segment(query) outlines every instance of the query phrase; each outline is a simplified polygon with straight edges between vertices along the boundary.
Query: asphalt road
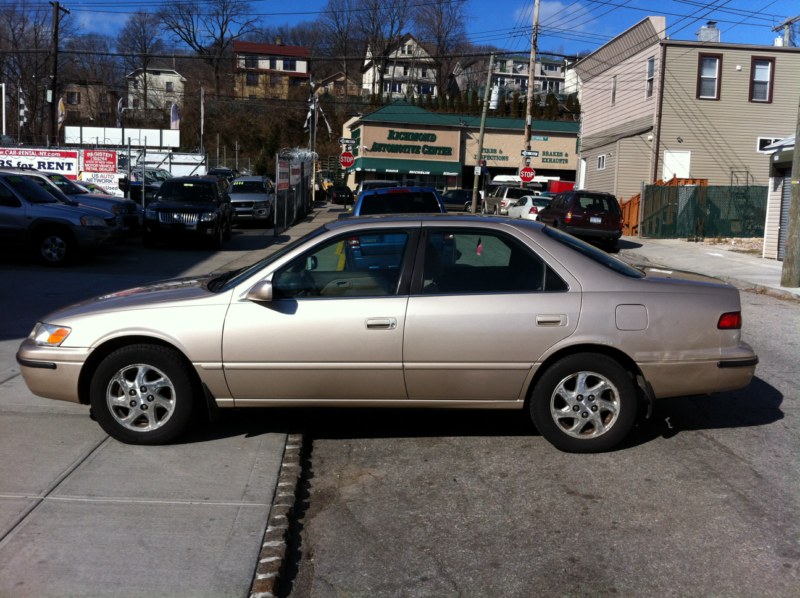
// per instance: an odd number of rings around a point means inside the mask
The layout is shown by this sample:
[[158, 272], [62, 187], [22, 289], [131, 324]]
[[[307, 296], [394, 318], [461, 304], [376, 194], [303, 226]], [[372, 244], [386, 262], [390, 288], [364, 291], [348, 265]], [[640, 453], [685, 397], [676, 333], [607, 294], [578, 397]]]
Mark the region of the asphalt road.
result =
[[668, 400], [660, 404], [653, 419], [640, 425], [623, 448], [601, 455], [574, 455], [558, 452], [537, 434], [521, 412], [356, 411], [314, 413], [308, 421], [309, 459], [291, 572], [284, 591], [294, 597], [365, 596], [441, 597], [446, 596], [800, 596], [800, 472], [796, 378], [800, 313], [796, 303], [743, 292], [744, 334], [762, 358], [751, 387], [735, 392]]

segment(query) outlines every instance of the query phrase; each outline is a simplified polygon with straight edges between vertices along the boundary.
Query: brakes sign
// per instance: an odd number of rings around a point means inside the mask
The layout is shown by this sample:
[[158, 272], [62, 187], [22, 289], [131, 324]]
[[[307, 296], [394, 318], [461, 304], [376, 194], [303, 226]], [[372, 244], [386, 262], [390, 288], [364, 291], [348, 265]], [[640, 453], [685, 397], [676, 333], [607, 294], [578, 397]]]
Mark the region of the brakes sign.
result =
[[0, 148], [0, 167], [7, 168], [33, 169], [48, 173], [60, 173], [71, 179], [76, 179], [78, 174], [79, 151], [65, 150], [25, 149], [13, 148]]

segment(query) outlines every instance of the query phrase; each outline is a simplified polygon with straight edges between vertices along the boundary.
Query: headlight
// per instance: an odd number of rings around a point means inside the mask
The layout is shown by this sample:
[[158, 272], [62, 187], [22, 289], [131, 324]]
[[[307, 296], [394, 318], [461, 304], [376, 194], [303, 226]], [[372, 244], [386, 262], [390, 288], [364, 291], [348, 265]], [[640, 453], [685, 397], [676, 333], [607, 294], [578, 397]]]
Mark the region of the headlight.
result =
[[106, 223], [104, 219], [96, 216], [83, 216], [79, 219], [82, 226], [100, 226], [105, 227]]
[[71, 328], [39, 322], [32, 331], [31, 336], [38, 346], [60, 346], [66, 339], [71, 332]]
[[206, 212], [201, 215], [201, 221], [206, 222], [212, 222], [216, 220], [217, 218], [217, 213], [215, 212]]

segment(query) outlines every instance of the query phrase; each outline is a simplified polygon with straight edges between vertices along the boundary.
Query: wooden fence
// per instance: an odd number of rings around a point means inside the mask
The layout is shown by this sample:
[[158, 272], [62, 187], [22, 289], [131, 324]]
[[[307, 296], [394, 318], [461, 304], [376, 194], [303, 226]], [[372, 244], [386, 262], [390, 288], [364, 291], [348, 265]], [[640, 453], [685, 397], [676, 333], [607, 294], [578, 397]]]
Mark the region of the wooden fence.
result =
[[[641, 201], [640, 194], [637, 194], [627, 200], [621, 201], [621, 206], [623, 222], [623, 235], [630, 236], [639, 236], [640, 206]], [[666, 182], [659, 180], [654, 184], [660, 186], [708, 186], [708, 179], [690, 179], [674, 177]]]

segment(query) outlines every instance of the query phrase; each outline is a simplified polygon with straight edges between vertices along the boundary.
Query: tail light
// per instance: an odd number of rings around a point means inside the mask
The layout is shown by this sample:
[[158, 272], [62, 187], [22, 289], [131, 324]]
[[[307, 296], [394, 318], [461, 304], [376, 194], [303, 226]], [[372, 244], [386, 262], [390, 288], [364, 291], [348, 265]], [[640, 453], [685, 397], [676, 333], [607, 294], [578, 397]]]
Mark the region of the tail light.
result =
[[572, 220], [573, 216], [572, 211], [568, 211], [570, 212], [567, 212], [564, 218], [564, 219], [566, 223], [570, 223]]
[[355, 249], [361, 248], [360, 247], [360, 238], [358, 237], [352, 237], [347, 240], [347, 244], [350, 248]]
[[529, 214], [538, 214], [538, 208], [534, 206], [529, 209]]
[[741, 312], [728, 312], [721, 315], [718, 321], [717, 327], [722, 330], [741, 329], [742, 323], [742, 319]]

